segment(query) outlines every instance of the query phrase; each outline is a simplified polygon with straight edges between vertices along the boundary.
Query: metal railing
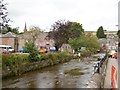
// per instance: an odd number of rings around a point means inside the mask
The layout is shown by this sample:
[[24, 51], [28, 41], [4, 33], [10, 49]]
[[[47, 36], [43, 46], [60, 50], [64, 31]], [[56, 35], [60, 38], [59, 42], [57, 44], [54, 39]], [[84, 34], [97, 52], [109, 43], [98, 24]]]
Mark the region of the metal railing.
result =
[[[98, 61], [94, 67], [94, 73], [92, 77], [90, 82], [89, 83], [87, 87], [90, 88], [103, 88], [104, 87], [104, 83], [106, 72], [107, 64], [108, 60], [108, 56], [106, 53], [105, 56], [103, 58], [99, 59], [99, 63]], [[94, 82], [94, 83], [93, 84], [93, 82]]]

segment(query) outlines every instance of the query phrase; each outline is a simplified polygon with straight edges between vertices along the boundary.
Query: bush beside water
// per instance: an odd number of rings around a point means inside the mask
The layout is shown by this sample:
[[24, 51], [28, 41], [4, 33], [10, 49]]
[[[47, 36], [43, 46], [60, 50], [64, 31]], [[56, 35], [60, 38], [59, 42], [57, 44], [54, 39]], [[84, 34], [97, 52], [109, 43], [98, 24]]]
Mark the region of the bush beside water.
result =
[[41, 55], [39, 55], [37, 59], [39, 60], [35, 61], [37, 60], [33, 61], [31, 61], [29, 57], [29, 54], [2, 54], [0, 57], [2, 57], [2, 76], [3, 78], [11, 76], [20, 75], [23, 73], [36, 70], [39, 69], [49, 66], [55, 65], [56, 64], [63, 63], [72, 59], [72, 55], [71, 57], [68, 53], [64, 52], [57, 52], [55, 53], [48, 53]]

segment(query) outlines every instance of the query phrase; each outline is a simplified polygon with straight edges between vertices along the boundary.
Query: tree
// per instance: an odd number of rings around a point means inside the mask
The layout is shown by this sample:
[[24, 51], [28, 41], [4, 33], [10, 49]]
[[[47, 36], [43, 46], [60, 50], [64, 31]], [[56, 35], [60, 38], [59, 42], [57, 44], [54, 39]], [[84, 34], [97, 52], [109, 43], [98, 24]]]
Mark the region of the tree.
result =
[[14, 28], [11, 28], [7, 23], [5, 26], [4, 25], [1, 33], [4, 34], [9, 33], [7, 32], [12, 32], [16, 34], [19, 34], [18, 27]]
[[96, 50], [99, 49], [100, 45], [98, 39], [94, 36], [92, 34], [90, 35], [91, 34], [84, 35], [86, 34], [82, 34], [80, 37], [72, 39], [69, 40], [69, 43], [75, 51], [79, 51], [77, 50], [81, 48], [81, 47], [85, 47], [90, 50], [94, 50], [92, 49]]
[[106, 38], [106, 35], [104, 34], [104, 30], [102, 26], [100, 26], [97, 31], [96, 37], [97, 36], [99, 38]]
[[4, 27], [7, 23], [8, 25], [8, 22], [11, 20], [7, 18], [7, 14], [8, 14], [6, 6], [8, 4], [5, 3], [4, 5], [3, 0], [1, 0], [0, 3], [0, 21], [1, 19], [0, 24], [0, 33], [2, 31], [3, 25]]
[[120, 39], [120, 30], [118, 30], [117, 34]]
[[36, 40], [37, 39], [41, 32], [41, 29], [40, 28], [35, 26], [31, 26], [29, 30], [29, 31], [26, 32], [30, 34], [28, 35], [32, 37], [29, 37], [27, 41], [31, 41], [34, 45]]
[[68, 22], [69, 30], [68, 29], [69, 34], [68, 32], [69, 36], [69, 38], [75, 38], [80, 36], [84, 31], [83, 26], [82, 28], [82, 24], [75, 22]]
[[28, 38], [27, 39], [27, 40], [24, 47], [22, 47], [26, 50], [25, 51], [29, 53], [29, 60], [32, 61], [36, 61], [40, 60], [40, 56], [36, 46], [35, 43], [36, 39], [37, 39], [41, 32], [41, 29], [39, 27], [34, 26], [30, 27], [30, 31], [25, 32], [28, 33], [30, 37]]
[[83, 29], [81, 24], [76, 22], [72, 22], [63, 20], [59, 20], [53, 24], [51, 30], [53, 31], [49, 32], [48, 37], [52, 38], [53, 40], [54, 38], [55, 44], [59, 49], [61, 47], [63, 43], [66, 43], [67, 44], [69, 39], [71, 38], [75, 38], [80, 36], [83, 31], [84, 33], [84, 29]]
[[40, 58], [39, 53], [35, 45], [30, 41], [26, 42], [24, 47], [22, 47], [26, 50], [25, 51], [29, 53], [29, 60], [32, 61], [38, 61]]

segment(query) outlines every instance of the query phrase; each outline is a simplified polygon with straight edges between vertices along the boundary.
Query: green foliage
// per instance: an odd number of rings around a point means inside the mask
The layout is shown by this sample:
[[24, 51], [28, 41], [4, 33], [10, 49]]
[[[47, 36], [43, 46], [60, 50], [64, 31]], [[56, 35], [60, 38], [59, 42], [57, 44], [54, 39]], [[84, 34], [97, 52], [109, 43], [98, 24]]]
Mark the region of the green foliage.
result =
[[[29, 60], [29, 54], [8, 54], [2, 55], [2, 63], [3, 73], [2, 77], [6, 78], [4, 77], [8, 76], [19, 75], [21, 75], [21, 74], [26, 72], [31, 71], [37, 70], [45, 67], [54, 65], [60, 63], [67, 62], [65, 61], [70, 61], [72, 57], [66, 52], [59, 52], [55, 53], [49, 53], [41, 55], [39, 58], [41, 58], [40, 61], [30, 63], [32, 62], [30, 61]], [[1, 55], [0, 57], [1, 59]]]
[[32, 61], [37, 61], [41, 58], [40, 57], [38, 50], [37, 51], [36, 47], [32, 41], [29, 41], [25, 43], [25, 48], [24, 46], [25, 51], [29, 53], [29, 60]]
[[2, 56], [2, 65], [5, 66], [15, 66], [20, 65], [20, 64], [29, 62], [28, 59], [28, 55], [24, 54], [26, 55], [20, 54], [2, 54], [1, 58]]
[[68, 74], [72, 76], [78, 76], [86, 74], [83, 72], [82, 73], [80, 68], [75, 68], [70, 70], [66, 70], [65, 69], [64, 74]]
[[[8, 72], [12, 72], [12, 75], [16, 75], [20, 74], [20, 69], [21, 65], [28, 63], [29, 63], [28, 59], [28, 55], [26, 53], [25, 55], [19, 54], [2, 54], [2, 68], [3, 70]], [[11, 74], [10, 73], [10, 75], [11, 75]]]
[[89, 56], [91, 53], [92, 52], [88, 49], [86, 50], [80, 51], [82, 57]]
[[117, 34], [120, 39], [120, 30], [118, 30]]
[[54, 53], [49, 53], [42, 55], [42, 60], [48, 60], [48, 62], [51, 66], [52, 65], [60, 63], [65, 62], [69, 60], [70, 60], [70, 55], [66, 52], [58, 52]]
[[35, 44], [35, 40], [37, 39], [41, 32], [41, 29], [40, 28], [35, 26], [31, 26], [29, 31], [26, 32], [29, 33], [30, 37], [31, 36], [28, 40]]
[[2, 34], [5, 34], [9, 32], [12, 32], [16, 34], [19, 34], [18, 28], [12, 28], [8, 25], [6, 25], [3, 27]]
[[100, 26], [97, 31], [96, 37], [97, 36], [99, 38], [106, 38], [106, 35], [104, 34], [104, 30], [102, 26]]
[[[10, 67], [10, 69], [14, 71], [13, 69], [15, 69], [16, 67], [16, 69], [20, 67], [20, 65], [26, 64], [30, 64], [32, 62], [28, 59], [30, 59], [29, 54], [3, 54], [0, 56], [2, 59], [2, 65], [3, 67], [1, 68], [6, 69], [6, 67]], [[49, 65], [54, 65], [60, 63], [65, 62], [69, 60], [70, 60], [71, 57], [70, 56], [67, 52], [59, 52], [55, 53], [50, 53], [44, 54], [40, 56], [38, 55], [37, 57], [36, 55], [34, 59], [40, 61], [42, 64], [42, 61], [45, 61], [47, 63], [47, 67]]]
[[31, 26], [29, 31], [26, 32], [31, 36], [31, 37], [27, 39], [27, 42], [26, 42], [24, 47], [22, 47], [26, 50], [25, 51], [29, 53], [29, 60], [32, 61], [37, 61], [41, 60], [41, 56], [40, 56], [36, 46], [35, 47], [35, 42], [39, 35], [40, 35], [41, 31], [41, 29], [40, 28], [35, 26]]
[[83, 26], [82, 28], [82, 24], [75, 22], [68, 22], [69, 30], [68, 29], [69, 38], [73, 38], [80, 37], [80, 36], [84, 31]]
[[79, 51], [77, 50], [81, 48], [81, 47], [85, 47], [90, 50], [93, 51], [93, 49], [97, 50], [100, 46], [98, 39], [94, 36], [89, 34], [85, 35], [83, 33], [80, 37], [72, 39], [69, 40], [69, 44], [72, 46], [75, 51]]
[[80, 36], [84, 31], [84, 29], [83, 29], [81, 24], [76, 22], [64, 21], [65, 20], [60, 20], [56, 22], [54, 22], [56, 23], [52, 25], [52, 29], [51, 30], [53, 31], [49, 32], [48, 38], [49, 37], [53, 39], [54, 39], [55, 43], [55, 44], [59, 49], [62, 45], [62, 44], [66, 43], [67, 44], [69, 39], [71, 38], [75, 38]]

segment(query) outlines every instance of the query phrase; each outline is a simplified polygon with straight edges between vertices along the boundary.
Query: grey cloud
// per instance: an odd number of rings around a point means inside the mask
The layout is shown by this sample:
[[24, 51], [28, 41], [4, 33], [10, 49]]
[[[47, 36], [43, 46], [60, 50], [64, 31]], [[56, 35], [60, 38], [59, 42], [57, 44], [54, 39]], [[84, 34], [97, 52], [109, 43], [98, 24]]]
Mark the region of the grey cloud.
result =
[[[31, 24], [33, 23], [34, 24], [39, 25], [43, 28], [45, 28], [49, 26], [57, 20], [61, 19], [65, 19], [72, 20], [82, 23], [85, 29], [90, 29], [86, 27], [88, 26], [86, 25], [91, 25], [87, 27], [96, 27], [103, 24], [105, 26], [107, 26], [112, 19], [118, 17], [114, 14], [116, 14], [117, 6], [117, 2], [120, 0], [6, 0], [7, 3], [8, 1], [8, 13], [10, 17], [14, 19], [14, 22], [18, 22], [14, 25], [22, 25], [25, 21]], [[32, 21], [34, 22], [29, 22]]]

